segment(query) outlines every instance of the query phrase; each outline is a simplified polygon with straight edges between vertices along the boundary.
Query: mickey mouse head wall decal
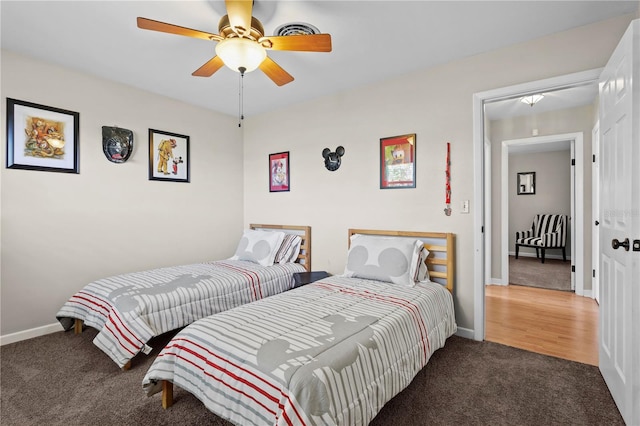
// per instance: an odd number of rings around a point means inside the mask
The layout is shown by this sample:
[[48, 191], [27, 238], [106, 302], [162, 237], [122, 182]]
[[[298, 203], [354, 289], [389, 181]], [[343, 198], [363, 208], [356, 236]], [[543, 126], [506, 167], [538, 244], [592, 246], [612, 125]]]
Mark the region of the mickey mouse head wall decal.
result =
[[335, 152], [331, 152], [329, 148], [325, 148], [322, 152], [322, 155], [325, 160], [325, 167], [330, 171], [336, 171], [340, 167], [341, 163], [341, 158], [344, 154], [345, 150], [342, 146], [338, 146]]

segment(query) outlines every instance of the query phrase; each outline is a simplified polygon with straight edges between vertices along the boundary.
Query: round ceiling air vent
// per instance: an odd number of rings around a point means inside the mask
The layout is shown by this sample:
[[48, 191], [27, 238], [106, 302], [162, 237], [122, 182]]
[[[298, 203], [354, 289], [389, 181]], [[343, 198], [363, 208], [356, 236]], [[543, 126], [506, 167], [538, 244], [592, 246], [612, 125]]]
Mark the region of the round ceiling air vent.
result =
[[317, 28], [310, 24], [301, 22], [296, 22], [292, 23], [288, 23], [278, 26], [275, 31], [275, 36], [305, 35], [320, 34], [320, 32]]

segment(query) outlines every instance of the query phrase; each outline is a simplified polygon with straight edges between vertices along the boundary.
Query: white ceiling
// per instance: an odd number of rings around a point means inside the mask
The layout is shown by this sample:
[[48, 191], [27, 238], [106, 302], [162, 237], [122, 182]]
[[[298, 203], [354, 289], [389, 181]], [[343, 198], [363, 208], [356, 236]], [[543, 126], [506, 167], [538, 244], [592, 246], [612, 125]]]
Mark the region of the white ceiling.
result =
[[[255, 0], [253, 15], [263, 23], [267, 35], [273, 34], [276, 27], [288, 22], [305, 22], [332, 36], [333, 52], [327, 53], [269, 51], [269, 56], [296, 78], [292, 83], [279, 88], [259, 71], [246, 74], [244, 81], [244, 113], [248, 116], [398, 76], [417, 70], [638, 10], [638, 1], [274, 1]], [[239, 75], [225, 67], [209, 78], [194, 77], [190, 74], [214, 55], [214, 42], [138, 29], [135, 22], [138, 16], [214, 33], [221, 16], [225, 14], [224, 2], [219, 0], [147, 1], [19, 1], [1, 0], [0, 4], [2, 48], [89, 73], [230, 115], [237, 115]]]

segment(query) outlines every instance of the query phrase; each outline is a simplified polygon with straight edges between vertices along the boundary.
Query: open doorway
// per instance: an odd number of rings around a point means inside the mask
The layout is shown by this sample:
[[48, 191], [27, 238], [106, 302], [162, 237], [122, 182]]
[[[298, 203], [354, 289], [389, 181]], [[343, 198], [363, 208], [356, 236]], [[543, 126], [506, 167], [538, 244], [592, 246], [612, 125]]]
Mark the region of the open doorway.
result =
[[[584, 294], [583, 272], [585, 260], [583, 234], [574, 231], [584, 227], [584, 209], [576, 209], [575, 205], [584, 205], [584, 133], [592, 128], [598, 86], [592, 85], [578, 88], [590, 96], [585, 96], [584, 105], [567, 105], [564, 109], [539, 111], [526, 110], [534, 117], [515, 117], [486, 122], [491, 141], [502, 141], [492, 147], [499, 166], [493, 169], [492, 180], [498, 183], [499, 190], [495, 196], [486, 200], [493, 222], [494, 232], [486, 238], [491, 239], [489, 255], [500, 257], [499, 279], [486, 282], [510, 287], [494, 288], [488, 287], [485, 301], [486, 315], [486, 339], [527, 350], [581, 362], [597, 365], [597, 307], [592, 300], [575, 300], [575, 295], [552, 294], [558, 290], [573, 291], [580, 296]], [[529, 229], [535, 214], [566, 216], [569, 238], [565, 244], [569, 254], [567, 261], [562, 261], [564, 255], [548, 254], [544, 265], [538, 260], [536, 250], [521, 254], [519, 260], [514, 261], [515, 232]], [[527, 130], [542, 135], [503, 140], [510, 135], [526, 136]], [[573, 133], [548, 134], [559, 129]], [[495, 208], [501, 209], [499, 215], [492, 213]], [[500, 240], [498, 244], [492, 239], [496, 234]], [[557, 99], [571, 94], [556, 94]], [[530, 180], [518, 182], [524, 175]], [[519, 102], [517, 98], [502, 102]], [[577, 88], [570, 88], [567, 92], [575, 92]], [[528, 254], [534, 258], [524, 258]]]
[[[477, 210], [474, 216], [476, 232], [474, 236], [474, 245], [480, 256], [476, 256], [474, 267], [474, 312], [474, 339], [483, 341], [485, 337], [485, 284], [493, 278], [502, 279], [501, 238], [499, 215], [493, 215], [496, 209], [500, 210], [499, 206], [493, 206], [496, 197], [491, 198], [490, 194], [500, 194], [499, 181], [492, 179], [488, 181], [483, 177], [491, 175], [486, 169], [488, 161], [484, 154], [487, 150], [486, 142], [489, 137], [488, 127], [491, 120], [485, 115], [485, 105], [505, 100], [513, 100], [528, 94], [541, 93], [551, 93], [560, 94], [563, 90], [592, 84], [596, 86], [601, 70], [592, 70], [574, 74], [474, 94], [474, 155], [476, 159], [475, 184], [474, 189], [477, 199], [481, 201], [481, 208]], [[584, 223], [580, 224], [575, 221], [576, 235], [582, 234], [585, 239], [582, 245], [576, 244], [576, 248], [591, 245], [591, 231], [585, 228]], [[584, 269], [591, 271], [590, 252], [588, 258], [577, 273], [582, 272], [580, 282], [584, 284]], [[501, 167], [494, 154], [490, 161], [492, 170]], [[585, 219], [590, 221], [590, 211], [585, 211], [583, 203], [576, 207], [588, 215]], [[590, 139], [593, 122], [587, 131]], [[533, 132], [531, 131], [527, 136], [531, 136]], [[583, 179], [583, 185], [588, 181]], [[554, 99], [550, 95], [547, 99]]]
[[[502, 284], [520, 285], [566, 291], [576, 291], [576, 280], [580, 284], [577, 293], [583, 294], [582, 277], [575, 278], [582, 271], [583, 253], [575, 249], [583, 246], [582, 234], [576, 236], [575, 225], [584, 222], [582, 211], [575, 209], [576, 194], [582, 196], [581, 189], [575, 190], [583, 187], [582, 176], [574, 171], [582, 168], [582, 152], [583, 136], [581, 132], [565, 134], [540, 136], [502, 141], [501, 146], [501, 206], [502, 210], [501, 233]], [[557, 236], [562, 237], [554, 244], [564, 249], [545, 250], [545, 263], [540, 259], [538, 250], [528, 247], [521, 247], [517, 259], [514, 252], [516, 232], [524, 233], [530, 230], [535, 215], [559, 215], [563, 217], [561, 230]], [[589, 105], [566, 110], [556, 117], [590, 114]], [[522, 191], [518, 181], [524, 177], [533, 179], [529, 191]]]
[[[586, 205], [590, 202], [591, 168], [585, 173], [586, 153], [590, 153], [591, 137], [593, 118], [596, 113], [597, 84], [591, 83], [545, 92], [544, 99], [532, 107], [525, 105], [525, 110], [511, 109], [509, 113], [495, 113], [494, 109], [505, 109], [504, 105], [520, 103], [520, 95], [485, 103], [484, 114], [485, 132], [491, 141], [490, 158], [485, 158], [486, 170], [491, 187], [491, 194], [484, 197], [487, 231], [485, 235], [485, 243], [488, 273], [484, 284], [508, 285], [509, 281], [509, 254], [515, 250], [515, 230], [524, 230], [531, 226], [534, 214], [563, 214], [568, 216], [568, 234], [573, 240], [568, 241], [569, 256], [574, 274], [572, 287], [578, 295], [590, 295], [590, 281], [584, 288], [585, 270], [591, 270], [591, 251], [585, 253], [584, 246], [591, 246], [591, 229], [585, 230], [585, 223], [591, 222], [591, 211], [585, 212], [585, 186], [588, 190]], [[526, 170], [509, 170], [510, 158], [517, 154], [525, 154], [519, 164], [527, 164], [534, 168], [534, 155], [540, 155], [540, 160], [552, 164], [539, 165], [537, 193], [530, 195], [516, 195], [515, 179], [518, 173]], [[515, 217], [510, 217], [510, 206], [523, 197], [528, 202]], [[558, 197], [567, 197], [562, 206], [557, 206]], [[556, 187], [566, 188], [566, 194]], [[549, 152], [543, 159], [541, 152]], [[557, 161], [567, 161], [563, 166]]]

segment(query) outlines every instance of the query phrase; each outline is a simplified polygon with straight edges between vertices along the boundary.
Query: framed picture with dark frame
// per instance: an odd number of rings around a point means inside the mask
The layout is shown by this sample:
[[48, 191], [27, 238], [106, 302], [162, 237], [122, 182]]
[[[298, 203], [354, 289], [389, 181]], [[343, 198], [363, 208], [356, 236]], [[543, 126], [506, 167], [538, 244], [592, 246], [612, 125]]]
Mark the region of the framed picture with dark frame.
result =
[[536, 172], [518, 172], [517, 175], [517, 195], [535, 195], [535, 184]]
[[7, 98], [7, 118], [6, 122], [7, 134], [7, 152], [6, 167], [10, 169], [21, 169], [79, 174], [79, 113], [63, 109], [10, 98]]
[[281, 152], [279, 153], [269, 154], [269, 192], [282, 192], [290, 190], [290, 179], [289, 156], [289, 152]]
[[189, 148], [190, 140], [189, 136], [153, 129], [149, 129], [149, 180], [155, 180], [177, 182], [190, 182], [190, 165]]
[[380, 139], [380, 189], [407, 188], [416, 188], [416, 134], [407, 134], [403, 135], [390, 137]]

